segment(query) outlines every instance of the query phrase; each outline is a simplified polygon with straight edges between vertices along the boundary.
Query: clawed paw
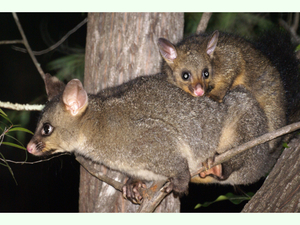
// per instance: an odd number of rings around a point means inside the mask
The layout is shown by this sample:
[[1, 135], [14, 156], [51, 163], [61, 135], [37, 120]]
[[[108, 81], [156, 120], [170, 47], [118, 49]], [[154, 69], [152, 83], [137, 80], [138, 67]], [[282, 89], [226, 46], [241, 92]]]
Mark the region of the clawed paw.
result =
[[136, 204], [141, 204], [143, 197], [141, 193], [140, 194], [140, 189], [143, 188], [147, 188], [146, 184], [143, 182], [142, 181], [130, 178], [130, 179], [127, 180], [126, 184], [122, 187], [123, 195], [124, 198], [129, 200]]

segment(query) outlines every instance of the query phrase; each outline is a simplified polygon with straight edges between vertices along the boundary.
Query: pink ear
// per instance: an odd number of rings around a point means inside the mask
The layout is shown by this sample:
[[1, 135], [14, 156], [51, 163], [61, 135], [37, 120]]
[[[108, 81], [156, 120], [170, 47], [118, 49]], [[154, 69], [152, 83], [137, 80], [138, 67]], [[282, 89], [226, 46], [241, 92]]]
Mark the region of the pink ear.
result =
[[213, 53], [216, 47], [218, 41], [219, 33], [217, 30], [212, 34], [212, 36], [208, 43], [206, 53], [207, 51], [207, 53], [211, 58], [213, 55]]
[[83, 87], [81, 82], [77, 79], [73, 79], [67, 84], [63, 93], [63, 101], [67, 110], [69, 110], [72, 115], [74, 116], [81, 112], [85, 110], [88, 103], [88, 97], [86, 92]]
[[172, 43], [167, 40], [163, 38], [159, 38], [158, 43], [159, 50], [162, 56], [166, 61], [168, 63], [173, 63], [174, 59], [178, 58], [177, 57], [177, 53], [175, 47]]

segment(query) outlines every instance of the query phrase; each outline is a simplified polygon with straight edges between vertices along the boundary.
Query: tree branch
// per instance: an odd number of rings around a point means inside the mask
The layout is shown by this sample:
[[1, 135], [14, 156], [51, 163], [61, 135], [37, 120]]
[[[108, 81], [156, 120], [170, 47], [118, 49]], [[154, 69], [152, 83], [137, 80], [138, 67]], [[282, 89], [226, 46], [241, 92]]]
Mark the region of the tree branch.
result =
[[0, 45], [11, 44], [24, 44], [23, 40], [3, 40], [5, 41], [0, 41]]
[[36, 105], [22, 104], [6, 102], [1, 102], [0, 100], [0, 108], [4, 108], [9, 109], [21, 111], [41, 111], [44, 107], [44, 105]]
[[43, 80], [45, 80], [45, 74], [42, 69], [40, 65], [35, 57], [27, 40], [26, 36], [20, 23], [18, 17], [16, 13], [12, 13], [19, 30], [19, 31], [21, 35], [25, 46], [32, 60], [40, 74]]
[[[300, 38], [297, 34], [295, 30], [295, 28], [289, 26], [283, 19], [279, 19], [279, 24], [286, 30], [291, 34], [293, 41], [294, 42], [298, 44], [300, 43]], [[296, 23], [298, 22], [294, 22], [294, 26]], [[298, 16], [298, 21], [299, 19], [299, 14]], [[295, 19], [297, 19], [296, 17]]]
[[[261, 136], [229, 150], [221, 154], [216, 156], [213, 164], [212, 167], [219, 164], [223, 163], [227, 161], [233, 157], [253, 147], [271, 140], [283, 135], [288, 134], [297, 130], [300, 129], [300, 122], [290, 124], [277, 130], [267, 133]], [[198, 174], [206, 169], [203, 167], [198, 170], [191, 173], [191, 176], [196, 176]]]
[[299, 23], [299, 13], [295, 13], [294, 21], [292, 26], [291, 29], [296, 33], [298, 29]]
[[[71, 30], [65, 35], [56, 43], [48, 48], [44, 50], [38, 51], [33, 51], [31, 52], [35, 55], [40, 55], [45, 54], [53, 50], [63, 43], [69, 36], [75, 32], [81, 27], [85, 24], [86, 24], [88, 19], [86, 18], [75, 27]], [[29, 52], [26, 49], [22, 48], [21, 48], [14, 46], [13, 49], [21, 52], [25, 53]]]
[[200, 33], [205, 32], [206, 29], [209, 21], [212, 14], [213, 13], [208, 12], [204, 12], [206, 13], [203, 13], [200, 21], [197, 27], [196, 33]]
[[77, 155], [76, 154], [76, 159], [81, 165], [84, 168], [92, 175], [100, 180], [101, 180], [112, 186], [117, 190], [121, 192], [122, 192], [122, 190], [123, 184], [119, 182], [112, 179], [105, 175], [101, 172], [97, 170], [93, 167], [93, 162], [82, 157], [83, 156]]

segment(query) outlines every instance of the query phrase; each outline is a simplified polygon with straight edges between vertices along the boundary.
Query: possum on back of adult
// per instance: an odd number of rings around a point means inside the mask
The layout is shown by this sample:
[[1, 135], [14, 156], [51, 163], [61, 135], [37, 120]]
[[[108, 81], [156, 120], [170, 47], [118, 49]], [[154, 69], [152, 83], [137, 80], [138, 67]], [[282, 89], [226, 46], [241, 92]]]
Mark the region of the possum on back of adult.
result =
[[[222, 102], [228, 91], [239, 85], [244, 86], [256, 99], [266, 115], [268, 120], [268, 132], [273, 131], [286, 125], [286, 111], [287, 106], [285, 92], [279, 70], [258, 46], [236, 35], [216, 31], [211, 34], [206, 34], [202, 33], [185, 38], [175, 45], [163, 38], [158, 39], [158, 46], [161, 54], [164, 60], [162, 67], [162, 72], [167, 74], [169, 82], [179, 87], [194, 97], [208, 96], [218, 102]], [[270, 141], [270, 148], [276, 148], [281, 138], [279, 138], [274, 141]], [[286, 74], [285, 77], [292, 77], [298, 74]], [[286, 66], [292, 63], [292, 62], [286, 62]], [[259, 46], [264, 46], [263, 41]], [[275, 41], [272, 45], [278, 45]], [[279, 55], [281, 51], [277, 51]]]

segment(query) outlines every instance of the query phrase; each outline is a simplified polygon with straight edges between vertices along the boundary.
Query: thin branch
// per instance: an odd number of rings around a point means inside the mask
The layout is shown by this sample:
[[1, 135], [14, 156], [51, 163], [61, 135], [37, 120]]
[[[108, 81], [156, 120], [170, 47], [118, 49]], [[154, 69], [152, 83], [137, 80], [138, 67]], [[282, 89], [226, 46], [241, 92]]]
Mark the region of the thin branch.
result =
[[19, 21], [18, 17], [16, 13], [12, 13], [19, 30], [19, 31], [21, 35], [25, 46], [32, 60], [40, 74], [43, 80], [45, 80], [45, 74], [42, 69], [40, 65], [34, 55], [28, 42], [22, 27]]
[[[63, 43], [69, 36], [75, 32], [86, 23], [88, 19], [86, 18], [75, 27], [71, 30], [56, 43], [48, 48], [44, 50], [38, 51], [32, 51], [34, 55], [40, 55], [45, 54], [53, 50]], [[13, 49], [24, 53], [27, 53], [27, 50], [23, 48], [18, 48], [20, 47], [13, 46]]]
[[291, 34], [293, 41], [294, 42], [298, 44], [300, 43], [300, 38], [295, 31], [295, 30], [290, 27], [283, 19], [279, 19], [279, 24], [286, 30]]
[[1, 102], [0, 100], [0, 108], [4, 108], [9, 109], [21, 111], [41, 111], [44, 107], [44, 105], [36, 105], [22, 104], [6, 102]]
[[[161, 202], [169, 193], [162, 191], [161, 190], [166, 187], [171, 183], [168, 182], [163, 181], [155, 183], [148, 189], [147, 190], [147, 195], [143, 194], [143, 197], [145, 198], [144, 199], [137, 212], [144, 213], [154, 212], [154, 211]], [[148, 196], [146, 197], [144, 197], [144, 196]]]
[[59, 157], [63, 155], [70, 155], [70, 153], [63, 153], [61, 154], [52, 156], [52, 157], [44, 159], [31, 162], [25, 161], [18, 161], [10, 160], [6, 159], [4, 160], [0, 158], [0, 162], [1, 161], [5, 162], [4, 161], [16, 164], [27, 164], [31, 165], [44, 162], [49, 161], [55, 158]]
[[[142, 194], [144, 200], [138, 210], [138, 212], [153, 212], [155, 209], [160, 203], [169, 193], [162, 192], [161, 189], [165, 186], [169, 185], [169, 182], [165, 181], [160, 181], [162, 182], [157, 182], [153, 184], [150, 188], [144, 189], [139, 189], [139, 190]], [[105, 175], [101, 172], [97, 170], [93, 167], [93, 162], [82, 157], [83, 156], [76, 155], [76, 159], [81, 165], [86, 170], [93, 176], [102, 181], [112, 186], [117, 190], [121, 192], [122, 192], [122, 188], [124, 184], [113, 179]]]
[[[223, 163], [227, 161], [233, 157], [253, 147], [271, 140], [283, 135], [288, 134], [297, 130], [300, 129], [300, 122], [298, 122], [286, 126], [274, 131], [265, 134], [261, 136], [243, 144], [237, 147], [231, 149], [215, 157], [215, 161], [212, 166], [212, 167], [219, 164]], [[206, 169], [203, 167], [198, 170], [191, 173], [191, 176], [196, 176], [198, 174]]]
[[299, 13], [295, 13], [294, 21], [292, 26], [291, 28], [296, 34], [298, 29], [299, 23]]
[[84, 159], [82, 156], [76, 155], [76, 159], [81, 165], [82, 166], [92, 175], [102, 181], [103, 181], [112, 186], [117, 190], [121, 192], [122, 192], [122, 190], [123, 184], [105, 175], [101, 172], [97, 170], [93, 167], [92, 161]]
[[5, 41], [0, 41], [0, 45], [11, 44], [24, 44], [23, 40], [3, 40]]
[[197, 28], [196, 33], [200, 33], [205, 32], [206, 29], [209, 21], [212, 14], [213, 13], [208, 12], [204, 12], [206, 13], [203, 13], [200, 21]]

